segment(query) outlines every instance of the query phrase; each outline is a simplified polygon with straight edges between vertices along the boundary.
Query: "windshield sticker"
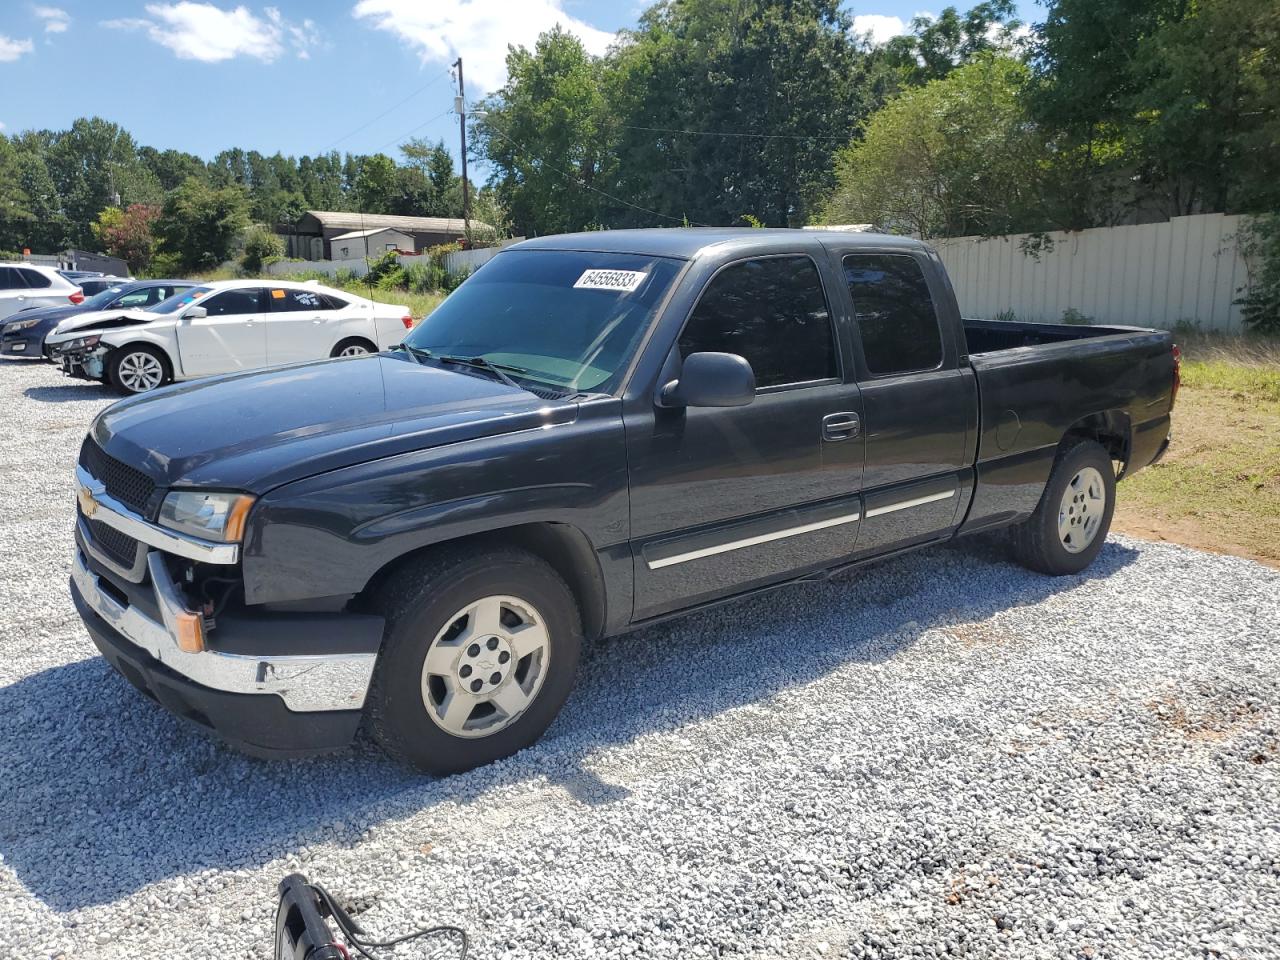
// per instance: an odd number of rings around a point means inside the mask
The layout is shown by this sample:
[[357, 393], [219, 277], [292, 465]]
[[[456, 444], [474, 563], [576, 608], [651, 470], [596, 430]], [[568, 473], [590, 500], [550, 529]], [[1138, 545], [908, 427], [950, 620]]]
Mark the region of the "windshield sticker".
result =
[[647, 276], [648, 272], [604, 269], [589, 269], [584, 272], [574, 284], [574, 288], [609, 290], [620, 292], [631, 292], [637, 289]]

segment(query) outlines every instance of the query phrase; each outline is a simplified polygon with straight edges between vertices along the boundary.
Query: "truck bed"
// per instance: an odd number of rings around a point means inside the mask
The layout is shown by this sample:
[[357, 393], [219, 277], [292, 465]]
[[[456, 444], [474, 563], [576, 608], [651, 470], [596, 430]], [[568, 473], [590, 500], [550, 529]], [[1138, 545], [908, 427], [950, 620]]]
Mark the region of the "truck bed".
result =
[[1131, 334], [1139, 332], [1139, 328], [1112, 326], [1077, 325], [1042, 323], [1012, 322], [965, 318], [963, 324], [969, 352], [973, 354], [990, 353], [1003, 350], [1081, 340], [1117, 334]]

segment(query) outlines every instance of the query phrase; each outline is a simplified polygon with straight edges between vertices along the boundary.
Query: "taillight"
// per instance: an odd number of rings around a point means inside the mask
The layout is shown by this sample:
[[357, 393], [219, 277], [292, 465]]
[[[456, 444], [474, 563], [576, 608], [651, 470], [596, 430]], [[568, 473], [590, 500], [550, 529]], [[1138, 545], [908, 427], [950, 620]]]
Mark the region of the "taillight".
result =
[[74, 305], [78, 305], [84, 302], [85, 297], [82, 291], [78, 290], [68, 296], [70, 303]]
[[1180, 349], [1175, 343], [1172, 347], [1173, 367], [1173, 375], [1171, 395], [1171, 409], [1176, 399], [1181, 383], [1181, 368], [1182, 354]]
[[406, 314], [406, 315], [402, 317], [402, 322], [405, 329], [412, 329], [414, 322], [412, 316]]

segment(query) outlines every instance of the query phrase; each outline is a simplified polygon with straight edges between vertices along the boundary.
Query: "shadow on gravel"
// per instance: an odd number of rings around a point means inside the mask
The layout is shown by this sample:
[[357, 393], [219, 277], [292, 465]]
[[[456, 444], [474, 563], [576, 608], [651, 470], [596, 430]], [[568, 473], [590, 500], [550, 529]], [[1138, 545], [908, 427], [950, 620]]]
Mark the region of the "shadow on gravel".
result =
[[[139, 695], [96, 657], [47, 670], [0, 689], [0, 847], [4, 863], [34, 895], [58, 912], [114, 901], [159, 880], [200, 871], [254, 868], [318, 842], [356, 845], [364, 830], [438, 806], [470, 802], [503, 785], [541, 779], [564, 790], [566, 803], [609, 804], [630, 794], [591, 771], [598, 750], [678, 728], [748, 703], [767, 709], [770, 696], [851, 665], [881, 663], [906, 650], [928, 629], [983, 619], [1008, 608], [1039, 603], [1052, 595], [1115, 573], [1138, 558], [1137, 550], [1110, 542], [1086, 575], [1054, 579], [1028, 573], [1003, 561], [990, 545], [978, 541], [885, 562], [830, 581], [808, 583], [604, 642], [587, 652], [575, 694], [543, 741], [514, 758], [448, 779], [428, 779], [390, 762], [365, 743], [342, 755], [306, 761], [267, 762], [246, 758], [218, 745]], [[415, 842], [451, 843], [447, 833]]]
[[[24, 397], [41, 402], [54, 403], [76, 401], [109, 399], [113, 396], [107, 388], [97, 383], [80, 382], [55, 386], [46, 386], [28, 387], [23, 391]], [[50, 367], [50, 372], [59, 377], [55, 369]]]

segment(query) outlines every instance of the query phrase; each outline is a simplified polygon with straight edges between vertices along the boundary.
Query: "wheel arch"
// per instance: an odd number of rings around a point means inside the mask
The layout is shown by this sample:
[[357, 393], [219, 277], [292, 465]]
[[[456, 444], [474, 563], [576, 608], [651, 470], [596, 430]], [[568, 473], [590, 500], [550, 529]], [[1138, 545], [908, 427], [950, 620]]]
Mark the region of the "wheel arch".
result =
[[589, 537], [574, 525], [560, 522], [529, 522], [445, 539], [408, 552], [389, 561], [376, 571], [357, 597], [357, 605], [367, 604], [386, 581], [407, 563], [415, 562], [441, 549], [474, 546], [477, 550], [489, 547], [514, 547], [528, 551], [548, 563], [567, 583], [579, 607], [585, 637], [592, 641], [604, 634], [607, 610], [605, 581], [598, 557]]
[[1059, 455], [1079, 439], [1088, 439], [1099, 443], [1111, 455], [1111, 459], [1123, 464], [1116, 478], [1123, 477], [1131, 457], [1132, 439], [1132, 430], [1130, 416], [1126, 411], [1113, 409], [1090, 414], [1078, 419], [1067, 428], [1059, 444]]

